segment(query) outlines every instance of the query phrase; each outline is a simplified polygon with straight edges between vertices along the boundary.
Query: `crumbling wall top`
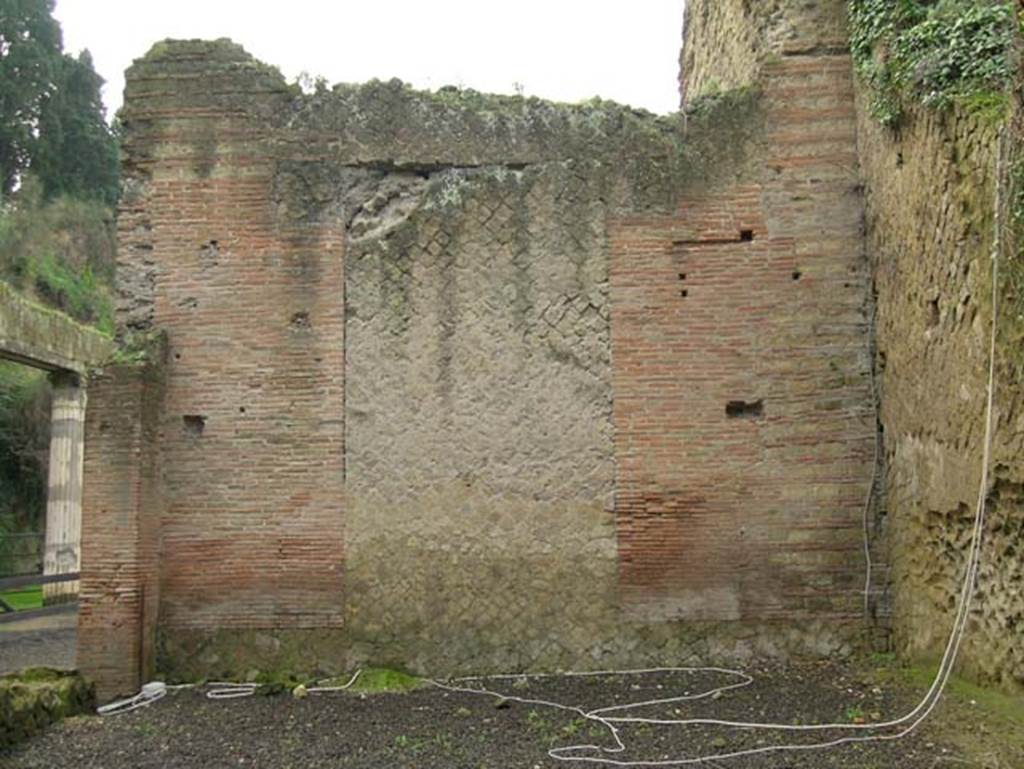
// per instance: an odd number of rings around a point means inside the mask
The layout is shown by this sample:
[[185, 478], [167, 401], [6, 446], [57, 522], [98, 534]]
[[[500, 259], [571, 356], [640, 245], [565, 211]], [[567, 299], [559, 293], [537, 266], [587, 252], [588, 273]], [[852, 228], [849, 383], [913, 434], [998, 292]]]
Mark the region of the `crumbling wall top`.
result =
[[848, 47], [846, 0], [819, 0], [815, 2], [800, 0], [688, 0], [685, 7], [679, 79], [681, 99], [684, 104], [700, 96], [747, 85], [758, 81], [762, 64], [773, 57], [807, 55], [846, 51]]
[[204, 175], [215, 173], [215, 165], [230, 152], [273, 159], [279, 169], [306, 163], [328, 168], [355, 167], [427, 173], [454, 168], [464, 169], [494, 166], [515, 169], [541, 163], [585, 161], [596, 176], [615, 179], [613, 207], [671, 207], [681, 186], [722, 173], [735, 173], [738, 157], [759, 124], [756, 92], [717, 96], [687, 114], [661, 116], [598, 98], [572, 105], [513, 95], [490, 95], [448, 86], [436, 92], [419, 91], [397, 80], [319, 87], [310, 95], [287, 83], [277, 69], [259, 62], [227, 38], [215, 41], [162, 41], [128, 70], [125, 109], [127, 166], [145, 166], [152, 152], [193, 154]]

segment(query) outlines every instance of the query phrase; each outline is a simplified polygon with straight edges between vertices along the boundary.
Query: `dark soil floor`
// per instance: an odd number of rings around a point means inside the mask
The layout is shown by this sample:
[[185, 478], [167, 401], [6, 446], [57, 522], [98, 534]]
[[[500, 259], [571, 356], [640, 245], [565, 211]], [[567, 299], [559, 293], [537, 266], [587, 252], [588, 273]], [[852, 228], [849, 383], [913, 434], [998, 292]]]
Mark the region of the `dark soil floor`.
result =
[[[426, 687], [402, 694], [312, 694], [299, 700], [288, 694], [212, 701], [199, 689], [174, 692], [152, 706], [119, 716], [71, 718], [0, 758], [3, 769], [71, 767], [116, 769], [256, 767], [260, 769], [415, 767], [419, 769], [540, 768], [589, 765], [557, 762], [547, 754], [554, 747], [586, 743], [610, 747], [614, 744], [606, 728], [575, 713], [548, 707]], [[695, 716], [795, 724], [872, 721], [904, 714], [917, 702], [918, 691], [895, 679], [883, 680], [872, 669], [810, 664], [752, 669], [754, 684], [694, 702], [652, 706], [623, 715], [675, 719]], [[1024, 768], [1024, 755], [984, 728], [985, 720], [962, 716], [969, 704], [945, 701], [923, 728], [900, 740], [840, 746], [824, 751], [786, 752], [706, 761], [699, 766], [732, 769], [855, 769]], [[661, 698], [723, 686], [735, 680], [720, 674], [669, 674], [489, 681], [486, 686], [519, 698], [551, 700], [589, 710], [610, 705]], [[825, 741], [845, 735], [837, 731], [807, 735], [719, 727], [630, 724], [621, 727], [626, 753], [611, 754], [589, 751], [586, 755], [622, 761], [679, 760], [789, 742]], [[965, 750], [960, 735], [965, 730], [982, 741]]]

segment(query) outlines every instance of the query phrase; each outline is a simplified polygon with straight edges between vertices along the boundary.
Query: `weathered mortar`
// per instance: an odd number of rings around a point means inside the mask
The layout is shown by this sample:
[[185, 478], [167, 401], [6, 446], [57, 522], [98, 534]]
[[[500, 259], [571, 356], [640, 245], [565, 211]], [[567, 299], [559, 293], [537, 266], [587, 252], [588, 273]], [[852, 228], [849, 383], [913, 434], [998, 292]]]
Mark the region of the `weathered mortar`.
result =
[[683, 104], [703, 95], [746, 85], [759, 79], [764, 64], [781, 56], [844, 53], [847, 48], [846, 0], [696, 0], [685, 4], [683, 44], [680, 55], [679, 84]]
[[[881, 127], [863, 109], [868, 94], [860, 93], [860, 153], [867, 190], [867, 228], [877, 294], [877, 334], [886, 464], [885, 487], [893, 566], [893, 620], [898, 648], [913, 658], [938, 657], [945, 646], [959, 594], [980, 482], [991, 314], [991, 261], [997, 128], [991, 122], [957, 111], [941, 114], [921, 108], [909, 109], [897, 134]], [[972, 618], [960, 654], [967, 673], [1011, 687], [1024, 685], [1024, 651], [1019, 624], [1024, 612], [1024, 557], [1019, 549], [1024, 525], [1024, 462], [1024, 400], [1019, 388], [1020, 322], [1006, 276], [1019, 259], [1007, 249], [1004, 253], [1003, 303], [995, 397], [995, 431], [984, 545]]]
[[[450, 668], [468, 660], [472, 668], [514, 642], [516, 667], [535, 660], [553, 643], [570, 643], [555, 631], [558, 611], [542, 595], [564, 608], [566, 626], [575, 629], [613, 621], [616, 557], [612, 506], [613, 462], [607, 258], [603, 245], [604, 207], [590, 167], [569, 161], [511, 171], [499, 166], [445, 176], [423, 187], [421, 203], [408, 219], [377, 234], [350, 237], [347, 253], [346, 399], [348, 627], [359, 640], [378, 646], [399, 645], [409, 660], [418, 660], [417, 645], [428, 644], [442, 651]], [[585, 639], [573, 638], [576, 655], [588, 648]]]
[[[858, 150], [867, 201], [866, 229], [877, 303], [877, 362], [884, 440], [882, 504], [872, 512], [871, 529], [877, 595], [870, 608], [881, 629], [893, 622], [897, 649], [912, 657], [938, 657], [946, 644], [960, 585], [980, 477], [989, 325], [995, 129], [990, 120], [957, 110], [939, 111], [910, 107], [897, 132], [883, 129], [868, 115], [869, 94], [858, 88]], [[1020, 552], [1023, 427], [1019, 387], [1021, 367], [1020, 252], [1004, 251], [1003, 310], [997, 355], [996, 430], [985, 542], [974, 611], [960, 658], [968, 674], [1020, 688], [1024, 653], [1020, 630], [1023, 569]], [[681, 91], [685, 97], [712, 92], [761, 76], [779, 61], [822, 56], [845, 44], [846, 3], [762, 2], [689, 0], [686, 11], [686, 38], [682, 54]], [[1019, 162], [1022, 130], [1019, 87], [1009, 128], [1010, 164]]]
[[[447, 90], [423, 95], [396, 82], [343, 86], [304, 97], [228, 41], [162, 43], [129, 71], [125, 118], [129, 195], [121, 219], [121, 326], [166, 329], [171, 351], [157, 423], [166, 504], [160, 523], [159, 639], [162, 669], [178, 675], [237, 674], [258, 663], [326, 671], [374, 659], [430, 672], [596, 666], [805, 653], [849, 653], [858, 634], [859, 510], [869, 475], [871, 429], [864, 316], [866, 285], [860, 241], [848, 58], [831, 51], [767, 63], [766, 102], [755, 87], [696, 103], [688, 115], [659, 118], [605, 102], [576, 106]], [[764, 413], [735, 421], [726, 405], [735, 398], [761, 399]]]
[[[622, 436], [617, 504], [629, 522], [620, 531], [624, 589], [633, 611], [649, 617], [833, 616], [839, 625], [857, 616], [864, 561], [852, 554], [861, 538], [859, 515], [867, 491], [873, 433], [867, 331], [867, 272], [862, 252], [850, 61], [839, 38], [822, 45], [820, 15], [840, 7], [805, 4], [802, 15], [760, 16], [762, 5], [688, 2], [687, 47], [737, 46], [734, 52], [683, 71], [690, 94], [721, 73], [729, 86], [753, 76], [763, 89], [765, 127], [754, 170], [733, 184], [684, 195], [678, 220], [693, 229], [670, 234], [671, 223], [644, 223], [616, 234], [632, 258], [620, 261], [622, 322], [612, 325], [617, 434]], [[742, 72], [730, 70], [732, 60], [750, 56], [733, 34], [750, 26], [765, 30], [765, 46]], [[671, 240], [670, 254], [660, 254], [644, 241], [654, 234]], [[729, 419], [729, 404], [745, 417]], [[715, 26], [725, 18], [735, 26]]]
[[133, 694], [143, 682], [152, 679], [155, 668], [155, 634], [160, 598], [161, 521], [167, 498], [162, 481], [159, 423], [163, 400], [166, 341], [161, 334], [133, 338], [133, 345], [90, 375], [90, 404], [86, 411], [85, 436], [81, 575], [79, 599], [77, 667], [96, 687], [98, 696], [106, 701], [119, 694]]

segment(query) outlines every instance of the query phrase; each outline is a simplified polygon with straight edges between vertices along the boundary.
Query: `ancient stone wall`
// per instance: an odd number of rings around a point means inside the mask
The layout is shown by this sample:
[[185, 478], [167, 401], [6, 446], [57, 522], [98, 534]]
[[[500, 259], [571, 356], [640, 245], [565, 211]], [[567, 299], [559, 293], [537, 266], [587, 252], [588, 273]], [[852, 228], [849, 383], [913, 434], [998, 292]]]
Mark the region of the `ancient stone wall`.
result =
[[683, 102], [704, 95], [747, 85], [759, 80], [763, 65], [782, 56], [803, 55], [844, 54], [847, 50], [846, 0], [689, 0], [685, 3], [683, 41], [680, 57], [679, 82]]
[[177, 675], [236, 674], [257, 667], [334, 670], [371, 660], [431, 672], [568, 667], [850, 651], [860, 636], [860, 514], [870, 477], [873, 430], [866, 337], [867, 278], [861, 240], [849, 58], [829, 48], [768, 60], [764, 86], [700, 101], [684, 116], [659, 118], [608, 103], [571, 106], [447, 89], [424, 95], [395, 82], [336, 87], [304, 97], [228, 41], [162, 43], [129, 71], [125, 106], [127, 199], [121, 216], [120, 317], [123, 329], [166, 331], [170, 350], [156, 425], [163, 487], [158, 627], [161, 669]]
[[[941, 114], [927, 109], [909, 109], [896, 133], [882, 127], [862, 108], [859, 124], [860, 152], [867, 193], [867, 229], [877, 295], [877, 348], [885, 450], [886, 523], [891, 535], [893, 570], [893, 618], [897, 648], [914, 658], [939, 658], [947, 641], [961, 584], [981, 476], [991, 314], [991, 252], [993, 240], [997, 128], [992, 122], [957, 110]], [[1019, 268], [1019, 259], [1008, 248], [1003, 252], [1002, 313], [995, 400], [996, 427], [985, 539], [972, 618], [960, 655], [966, 672], [1011, 686], [1024, 685], [1024, 652], [1020, 624], [1024, 611], [1024, 564], [1019, 543], [1024, 532], [1024, 402], [1020, 389], [1020, 312], [1008, 275]]]

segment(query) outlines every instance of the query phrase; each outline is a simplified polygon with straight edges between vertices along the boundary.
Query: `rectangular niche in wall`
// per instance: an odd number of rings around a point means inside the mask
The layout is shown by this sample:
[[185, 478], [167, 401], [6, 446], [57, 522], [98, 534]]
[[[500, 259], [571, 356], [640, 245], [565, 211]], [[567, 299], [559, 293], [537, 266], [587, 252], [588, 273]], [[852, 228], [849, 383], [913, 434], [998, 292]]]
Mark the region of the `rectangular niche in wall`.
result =
[[728, 418], [758, 418], [763, 416], [764, 411], [763, 400], [758, 400], [749, 402], [740, 400], [733, 400], [726, 403], [725, 412]]

